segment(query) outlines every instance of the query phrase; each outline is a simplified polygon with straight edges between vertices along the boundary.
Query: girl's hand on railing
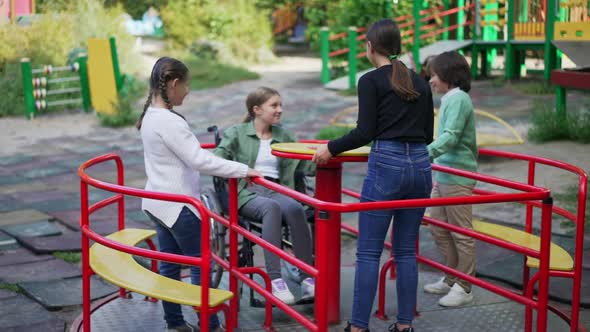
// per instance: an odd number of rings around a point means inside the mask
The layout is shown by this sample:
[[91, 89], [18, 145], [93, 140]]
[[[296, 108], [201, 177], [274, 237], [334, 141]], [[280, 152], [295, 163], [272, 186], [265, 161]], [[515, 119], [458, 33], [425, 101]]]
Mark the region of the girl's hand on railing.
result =
[[246, 176], [249, 178], [258, 177], [262, 177], [263, 175], [257, 170], [249, 168]]

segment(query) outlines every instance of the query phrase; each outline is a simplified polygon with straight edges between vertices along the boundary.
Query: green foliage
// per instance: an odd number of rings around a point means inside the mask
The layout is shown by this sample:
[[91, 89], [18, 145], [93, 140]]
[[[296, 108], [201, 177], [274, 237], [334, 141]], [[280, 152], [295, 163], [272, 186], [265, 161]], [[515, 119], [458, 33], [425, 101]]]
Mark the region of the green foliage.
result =
[[99, 121], [102, 126], [111, 127], [115, 128], [129, 126], [135, 124], [140, 115], [140, 104], [141, 98], [145, 97], [147, 86], [143, 81], [134, 80], [134, 79], [128, 76], [125, 80], [124, 85], [118, 95], [118, 99], [116, 105], [115, 104], [116, 113], [112, 114], [107, 114], [97, 113]]
[[548, 84], [544, 82], [527, 82], [525, 83], [515, 84], [516, 89], [520, 92], [526, 94], [536, 95], [540, 95], [553, 94], [555, 91], [555, 86]]
[[70, 263], [75, 264], [81, 261], [81, 253], [79, 252], [66, 252], [56, 251], [58, 252], [53, 252], [53, 256], [66, 262]]
[[350, 89], [341, 90], [337, 92], [339, 95], [344, 96], [357, 96], [357, 89], [355, 88], [348, 88]]
[[271, 48], [272, 36], [268, 11], [257, 8], [253, 2], [245, 0], [225, 0], [221, 1], [209, 0], [170, 0], [166, 6], [160, 11], [167, 34], [177, 46], [186, 47], [193, 45], [197, 41], [212, 41], [223, 44], [218, 48], [217, 59], [223, 62], [232, 64], [239, 63], [258, 62], [272, 58]]
[[[578, 203], [579, 198], [578, 193], [579, 188], [578, 185], [574, 185], [567, 188], [565, 192], [559, 193], [555, 193], [554, 197], [556, 200], [556, 205], [565, 209], [570, 212], [577, 213]], [[586, 196], [586, 212], [584, 220], [585, 220], [585, 233], [590, 233], [590, 209], [588, 208], [590, 204], [590, 196]], [[568, 228], [572, 228], [572, 232], [577, 224], [569, 220], [563, 219], [562, 225]], [[590, 185], [590, 179], [588, 183]]]
[[578, 112], [570, 111], [562, 116], [553, 110], [552, 106], [546, 104], [542, 102], [536, 102], [534, 106], [536, 110], [532, 116], [532, 125], [528, 132], [529, 139], [538, 142], [543, 142], [559, 140], [570, 140], [585, 143], [590, 143], [590, 105], [587, 105]]
[[352, 128], [348, 127], [338, 126], [328, 126], [323, 128], [317, 133], [315, 138], [317, 139], [328, 140], [332, 140], [340, 137], [348, 133]]
[[24, 114], [24, 100], [20, 72], [20, 59], [26, 57], [30, 59], [34, 68], [47, 64], [58, 66], [64, 65], [76, 57], [79, 52], [85, 52], [88, 38], [106, 38], [114, 35], [117, 41], [119, 62], [122, 70], [127, 73], [136, 74], [143, 70], [141, 63], [137, 61], [138, 56], [133, 47], [134, 43], [134, 37], [127, 34], [123, 24], [123, 10], [119, 5], [105, 9], [103, 0], [73, 0], [61, 1], [41, 1], [37, 7], [44, 10], [33, 19], [29, 25], [4, 24], [0, 26], [0, 86], [3, 96], [0, 100], [0, 116]]
[[0, 289], [2, 289], [17, 293], [21, 293], [22, 292], [20, 287], [16, 284], [12, 284], [3, 282], [0, 282]]
[[236, 66], [228, 65], [216, 62], [213, 60], [203, 59], [192, 56], [183, 61], [189, 68], [191, 79], [191, 88], [196, 90], [219, 87], [233, 82], [257, 79], [260, 77], [258, 74]]
[[0, 67], [0, 90], [2, 93], [2, 98], [0, 98], [0, 117], [19, 114], [24, 115], [25, 113], [24, 92], [21, 84], [22, 80], [20, 65], [15, 63], [7, 63]]

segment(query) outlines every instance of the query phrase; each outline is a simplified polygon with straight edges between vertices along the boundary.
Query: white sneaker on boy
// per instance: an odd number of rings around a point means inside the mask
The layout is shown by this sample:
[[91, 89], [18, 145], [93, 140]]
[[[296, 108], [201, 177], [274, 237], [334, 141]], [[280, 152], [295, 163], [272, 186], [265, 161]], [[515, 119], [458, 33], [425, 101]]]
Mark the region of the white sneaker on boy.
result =
[[467, 304], [473, 301], [473, 291], [468, 293], [457, 283], [455, 283], [447, 295], [446, 295], [439, 300], [439, 305], [446, 307], [455, 307]]
[[303, 290], [301, 299], [309, 299], [314, 297], [315, 295], [315, 279], [309, 277], [304, 279], [301, 283], [302, 290]]
[[441, 279], [436, 282], [428, 284], [425, 285], [423, 289], [426, 293], [435, 294], [447, 294], [451, 290], [451, 286], [450, 286], [444, 281], [446, 277], [442, 277]]
[[294, 296], [289, 289], [286, 282], [281, 278], [277, 278], [277, 279], [272, 280], [271, 284], [272, 286], [272, 291], [273, 295], [283, 302], [289, 305], [294, 304], [295, 300]]

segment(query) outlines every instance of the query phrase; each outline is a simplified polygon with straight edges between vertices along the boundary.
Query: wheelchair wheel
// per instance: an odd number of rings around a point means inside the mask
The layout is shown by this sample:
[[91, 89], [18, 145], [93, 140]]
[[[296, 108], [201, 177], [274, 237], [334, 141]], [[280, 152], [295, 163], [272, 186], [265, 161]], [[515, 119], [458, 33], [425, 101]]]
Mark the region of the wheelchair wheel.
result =
[[[225, 241], [226, 230], [224, 226], [217, 222], [216, 222], [214, 218], [210, 218], [210, 246], [211, 252], [223, 259], [225, 259], [226, 239]], [[207, 189], [201, 195], [201, 200], [207, 209], [217, 214], [222, 215], [222, 210], [214, 190], [212, 189]], [[211, 263], [211, 287], [216, 288], [219, 286], [223, 273], [223, 267], [212, 260]]]

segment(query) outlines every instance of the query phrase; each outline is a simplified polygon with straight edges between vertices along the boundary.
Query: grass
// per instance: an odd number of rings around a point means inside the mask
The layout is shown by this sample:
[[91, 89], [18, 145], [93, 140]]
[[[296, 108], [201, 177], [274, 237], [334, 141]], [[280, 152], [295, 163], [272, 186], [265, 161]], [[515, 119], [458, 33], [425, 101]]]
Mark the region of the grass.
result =
[[260, 75], [243, 68], [231, 65], [224, 64], [208, 59], [201, 59], [194, 56], [190, 56], [183, 61], [189, 68], [191, 76], [191, 89], [198, 90], [220, 87], [227, 84], [245, 80], [252, 80], [260, 78]]
[[349, 88], [347, 89], [338, 91], [337, 93], [342, 96], [357, 96], [357, 89], [355, 88]]
[[6, 283], [4, 282], [0, 282], [0, 289], [7, 290], [12, 292], [19, 293], [21, 292], [21, 290], [19, 286], [15, 284]]
[[513, 87], [518, 91], [524, 94], [535, 95], [542, 95], [553, 94], [555, 91], [555, 86], [548, 84], [544, 82], [522, 82], [524, 83], [513, 84]]
[[528, 132], [529, 139], [536, 142], [544, 142], [560, 140], [569, 140], [584, 143], [590, 143], [590, 104], [582, 107], [576, 112], [572, 110], [566, 112], [565, 116], [561, 116], [553, 110], [553, 106], [537, 101], [534, 105], [535, 111], [532, 116], [531, 123], [531, 127]]
[[332, 140], [338, 138], [348, 133], [353, 128], [338, 126], [328, 126], [319, 130], [319, 131], [316, 135], [315, 139]]
[[[565, 209], [571, 212], [576, 212], [578, 203], [578, 189], [579, 189], [577, 185], [574, 185], [567, 188], [565, 192], [559, 193], [555, 193], [554, 198], [560, 203], [556, 204], [556, 205]], [[585, 233], [590, 233], [590, 212], [588, 208], [590, 203], [590, 196], [588, 196], [586, 200], [586, 205], [585, 226]], [[573, 230], [574, 230], [575, 226], [573, 222], [569, 220], [562, 221], [562, 225]]]
[[80, 262], [81, 260], [81, 253], [79, 252], [62, 252], [58, 251], [53, 253], [53, 256], [62, 260], [69, 263], [76, 264]]

